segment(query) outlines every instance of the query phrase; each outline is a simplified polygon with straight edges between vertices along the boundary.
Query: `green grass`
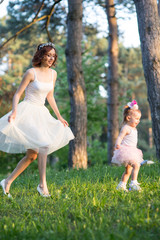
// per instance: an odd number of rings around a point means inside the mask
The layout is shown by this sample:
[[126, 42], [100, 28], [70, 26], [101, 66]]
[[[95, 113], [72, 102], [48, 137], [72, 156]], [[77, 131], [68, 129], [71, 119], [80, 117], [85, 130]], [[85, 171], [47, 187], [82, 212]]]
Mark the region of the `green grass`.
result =
[[[81, 239], [86, 240], [122, 240], [141, 240], [160, 239], [160, 164], [156, 163], [155, 165], [141, 167], [138, 180], [141, 184], [143, 190], [141, 193], [128, 191], [127, 193], [116, 191], [116, 187], [123, 172], [123, 167], [99, 166], [95, 166], [85, 170], [64, 170], [59, 172], [50, 168], [47, 169], [47, 176], [48, 186], [52, 197], [48, 199], [40, 197], [36, 190], [38, 183], [38, 171], [29, 167], [11, 186], [12, 201], [2, 194], [2, 189], [0, 189], [0, 240], [29, 239], [33, 240], [36, 239], [77, 240]], [[6, 178], [6, 175], [1, 174], [0, 179]]]

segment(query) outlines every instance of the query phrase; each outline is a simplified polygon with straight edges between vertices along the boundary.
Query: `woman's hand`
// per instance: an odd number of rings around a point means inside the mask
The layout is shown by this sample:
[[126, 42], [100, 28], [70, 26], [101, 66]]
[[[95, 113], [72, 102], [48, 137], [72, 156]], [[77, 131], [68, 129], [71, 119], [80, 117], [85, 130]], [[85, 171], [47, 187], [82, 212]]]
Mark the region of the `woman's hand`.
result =
[[69, 126], [68, 122], [64, 119], [63, 118], [61, 115], [58, 119], [60, 121], [61, 121], [64, 126]]
[[16, 113], [14, 112], [12, 112], [10, 116], [9, 114], [8, 121], [10, 123], [14, 121], [16, 117]]

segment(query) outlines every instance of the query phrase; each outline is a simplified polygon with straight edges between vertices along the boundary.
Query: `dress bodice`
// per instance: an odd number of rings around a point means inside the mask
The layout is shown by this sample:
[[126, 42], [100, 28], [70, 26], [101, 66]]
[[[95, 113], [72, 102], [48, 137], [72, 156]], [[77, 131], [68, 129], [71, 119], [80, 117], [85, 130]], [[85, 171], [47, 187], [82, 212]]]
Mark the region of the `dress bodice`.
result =
[[[45, 104], [45, 100], [47, 96], [47, 95], [53, 88], [53, 80], [49, 82], [42, 82], [38, 81], [35, 69], [33, 68], [32, 68], [34, 72], [34, 81], [30, 82], [28, 86], [26, 87], [25, 92], [25, 96], [24, 100], [27, 101], [29, 101], [35, 104], [39, 105], [43, 105]], [[51, 70], [52, 76], [52, 80], [53, 78], [53, 70]]]
[[131, 127], [129, 127], [130, 129], [130, 133], [126, 135], [123, 139], [121, 144], [123, 145], [132, 146], [136, 147], [137, 145], [137, 138], [138, 132], [137, 134], [137, 129], [135, 129]]

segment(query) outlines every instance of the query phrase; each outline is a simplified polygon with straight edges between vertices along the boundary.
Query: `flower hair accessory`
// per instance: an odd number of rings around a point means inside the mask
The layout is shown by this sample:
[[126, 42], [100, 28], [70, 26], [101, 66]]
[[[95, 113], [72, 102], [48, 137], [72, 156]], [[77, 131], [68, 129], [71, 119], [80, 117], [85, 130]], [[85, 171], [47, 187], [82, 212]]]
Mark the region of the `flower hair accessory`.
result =
[[133, 102], [128, 102], [127, 105], [130, 109], [135, 110], [139, 109], [138, 108], [138, 105], [136, 101], [136, 100], [131, 101]]
[[55, 45], [53, 43], [49, 42], [49, 43], [40, 44], [38, 47], [38, 50], [42, 49], [43, 47], [50, 46], [55, 49]]

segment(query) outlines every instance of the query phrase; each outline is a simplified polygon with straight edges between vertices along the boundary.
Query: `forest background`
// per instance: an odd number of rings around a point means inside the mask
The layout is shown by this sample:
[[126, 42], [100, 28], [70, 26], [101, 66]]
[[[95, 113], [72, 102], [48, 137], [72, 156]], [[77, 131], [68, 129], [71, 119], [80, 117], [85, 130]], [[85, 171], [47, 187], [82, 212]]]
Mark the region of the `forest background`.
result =
[[[91, 4], [87, 1], [83, 1], [84, 6], [83, 19], [82, 59], [82, 65], [87, 97], [87, 143], [88, 165], [92, 166], [96, 164], [104, 164], [108, 163], [107, 154], [107, 88], [108, 59], [107, 48], [108, 50], [107, 24], [103, 25], [103, 31], [107, 34], [101, 34], [102, 29], [98, 25], [87, 22], [87, 13], [86, 4]], [[143, 150], [144, 159], [155, 158], [155, 147], [153, 141], [150, 110], [147, 99], [147, 90], [143, 72], [140, 47], [125, 47], [122, 38], [119, 42], [118, 83], [118, 97], [119, 107], [118, 111], [119, 119], [119, 127], [121, 127], [123, 106], [132, 99], [136, 99], [142, 112], [142, 117], [141, 122], [138, 127], [139, 135], [138, 147]], [[12, 98], [22, 78], [24, 72], [31, 67], [31, 60], [37, 45], [42, 42], [48, 42], [48, 36], [44, 27], [43, 22], [38, 22], [25, 31], [1, 50], [1, 65], [7, 64], [7, 69], [0, 75], [0, 117], [12, 109]], [[58, 72], [58, 77], [55, 90], [55, 97], [62, 116], [69, 121], [70, 115], [70, 102], [68, 89], [65, 50], [67, 38], [66, 28], [67, 14], [67, 3], [63, 1], [56, 5], [54, 13], [51, 19], [49, 29], [52, 34], [52, 39], [58, 50], [58, 63], [55, 70]], [[23, 7], [27, 6], [28, 1], [22, 1], [10, 1], [7, 10], [7, 14], [0, 19], [0, 28], [1, 42], [11, 37], [17, 31], [28, 23], [32, 15], [38, 1], [31, 1], [26, 12]], [[68, 145], [66, 147], [50, 155], [49, 160], [50, 164], [59, 169], [67, 168], [68, 164]], [[20, 158], [20, 155], [11, 155], [9, 156], [5, 153], [0, 152], [0, 161], [3, 171], [6, 166], [11, 170]], [[127, 13], [126, 19], [135, 12], [134, 6], [130, 7], [117, 5], [117, 10], [119, 18], [123, 17], [124, 8]], [[92, 12], [97, 11], [96, 1], [92, 1]], [[105, 12], [105, 9], [99, 5], [98, 7]], [[52, 1], [48, 1], [48, 4], [52, 4]], [[119, 37], [123, 34], [119, 31]]]

